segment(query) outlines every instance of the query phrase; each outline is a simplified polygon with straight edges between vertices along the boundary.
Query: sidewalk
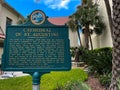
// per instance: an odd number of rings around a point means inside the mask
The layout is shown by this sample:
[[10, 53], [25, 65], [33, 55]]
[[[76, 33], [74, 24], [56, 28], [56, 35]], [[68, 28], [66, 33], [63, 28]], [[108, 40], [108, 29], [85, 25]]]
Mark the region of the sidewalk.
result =
[[0, 75], [0, 79], [3, 79], [16, 77], [25, 76], [30, 75], [25, 73], [19, 72], [7, 72], [5, 71], [4, 73]]

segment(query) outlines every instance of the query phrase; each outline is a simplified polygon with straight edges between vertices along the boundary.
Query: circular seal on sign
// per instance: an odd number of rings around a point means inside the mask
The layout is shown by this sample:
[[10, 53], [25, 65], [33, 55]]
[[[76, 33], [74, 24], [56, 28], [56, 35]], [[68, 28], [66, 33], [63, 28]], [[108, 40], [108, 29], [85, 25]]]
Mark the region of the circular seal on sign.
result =
[[46, 16], [44, 12], [40, 10], [36, 10], [32, 12], [30, 16], [30, 20], [33, 24], [38, 25], [43, 24], [45, 22]]

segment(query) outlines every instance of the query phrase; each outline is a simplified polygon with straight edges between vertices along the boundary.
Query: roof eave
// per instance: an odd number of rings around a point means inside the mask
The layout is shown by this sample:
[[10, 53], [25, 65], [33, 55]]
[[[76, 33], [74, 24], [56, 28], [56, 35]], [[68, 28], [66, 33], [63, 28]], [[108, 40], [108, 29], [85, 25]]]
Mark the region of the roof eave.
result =
[[6, 8], [14, 13], [18, 15], [18, 17], [20, 17], [23, 21], [24, 17], [22, 15], [13, 8], [6, 2], [4, 1], [2, 4], [2, 6]]

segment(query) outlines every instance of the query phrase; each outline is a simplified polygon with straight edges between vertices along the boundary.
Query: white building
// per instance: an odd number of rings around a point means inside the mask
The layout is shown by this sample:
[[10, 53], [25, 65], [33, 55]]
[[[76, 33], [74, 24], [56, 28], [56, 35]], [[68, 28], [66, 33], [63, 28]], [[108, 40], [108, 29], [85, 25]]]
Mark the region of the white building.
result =
[[[103, 32], [102, 35], [91, 34], [93, 35], [90, 36], [92, 37], [93, 49], [97, 48], [106, 47], [112, 47], [113, 45], [112, 44], [112, 40], [110, 28], [109, 23], [108, 17], [105, 4], [104, 0], [92, 0], [99, 5], [99, 14], [103, 17], [103, 21], [105, 24], [106, 28]], [[84, 43], [84, 36], [85, 35], [81, 34], [82, 38], [82, 43]], [[112, 0], [109, 0], [110, 5], [112, 8]]]
[[[60, 25], [64, 25], [68, 22], [69, 18], [67, 17], [55, 17], [51, 18], [48, 18], [49, 22], [53, 23], [51, 24]], [[72, 47], [78, 47], [78, 37], [77, 32], [71, 32], [73, 31], [69, 29], [69, 33], [70, 45]]]
[[13, 25], [18, 24], [16, 23], [20, 20], [23, 20], [25, 18], [13, 8], [7, 3], [3, 0], [0, 0], [0, 60], [1, 58], [3, 47], [3, 43], [5, 36], [6, 25], [12, 25], [15, 24]]
[[[95, 35], [92, 37], [94, 46], [94, 48], [105, 47], [112, 47], [113, 45], [112, 44], [112, 40], [110, 28], [109, 23], [108, 17], [105, 4], [104, 0], [96, 0], [99, 2], [97, 2], [99, 5], [99, 12], [100, 14], [103, 18], [103, 20], [106, 26], [106, 30], [104, 31], [102, 35], [99, 36]], [[110, 5], [112, 8], [112, 0], [109, 0]], [[95, 41], [96, 41], [96, 42], [95, 43]]]
[[[8, 24], [13, 24], [11, 25], [16, 24], [18, 24], [16, 23], [20, 20], [23, 20], [25, 18], [13, 8], [7, 3], [3, 1], [5, 0], [1, 0], [0, 3], [0, 26], [2, 29], [3, 30], [7, 29], [6, 28], [7, 23]], [[4, 32], [5, 34], [5, 31]]]
[[[7, 24], [8, 25], [16, 25], [19, 20], [23, 20], [25, 18], [13, 8], [7, 3], [3, 0], [0, 0], [0, 60], [3, 52], [3, 43], [5, 36], [5, 32]], [[65, 25], [63, 24], [67, 23], [68, 19], [68, 17], [59, 17], [55, 18], [48, 18], [49, 21], [54, 24], [59, 25]], [[69, 32], [70, 46], [73, 47], [78, 46], [78, 40], [77, 33], [75, 32], [71, 32], [71, 30], [69, 30]], [[1, 65], [1, 61], [0, 63]]]
[[[7, 23], [8, 24], [17, 24], [18, 21], [22, 19], [23, 21], [24, 17], [13, 8], [7, 3], [3, 1], [5, 0], [0, 0], [0, 48], [1, 46], [0, 50], [0, 54], [1, 56], [2, 52], [1, 50], [3, 45], [3, 41], [5, 37], [5, 32]], [[93, 47], [96, 48], [105, 47], [109, 46], [112, 47], [112, 40], [110, 30], [109, 24], [107, 23], [109, 23], [107, 13], [105, 6], [104, 0], [94, 0], [92, 1], [97, 1], [97, 2], [99, 5], [99, 11], [100, 13], [103, 17], [103, 19], [106, 25], [106, 29], [103, 33], [103, 34], [99, 36], [95, 34], [93, 35], [92, 36]], [[69, 34], [70, 44], [71, 47], [75, 47], [78, 46], [78, 40], [77, 33], [75, 32], [71, 32], [71, 30], [69, 30]], [[55, 18], [49, 18], [49, 21], [54, 24], [61, 25], [65, 24], [68, 20], [68, 17], [59, 17]], [[112, 5], [112, 0], [109, 0], [111, 7]]]
[[[98, 36], [97, 35], [93, 35], [92, 39], [93, 39], [94, 48], [105, 47], [112, 47], [113, 45], [112, 44], [112, 40], [110, 28], [109, 23], [108, 17], [105, 4], [104, 0], [96, 0], [99, 2], [97, 2], [99, 5], [99, 12], [100, 14], [103, 18], [103, 20], [106, 26], [106, 30], [104, 31], [102, 35]], [[110, 5], [112, 8], [112, 0], [109, 0]], [[95, 43], [95, 41], [96, 41], [96, 42]]]

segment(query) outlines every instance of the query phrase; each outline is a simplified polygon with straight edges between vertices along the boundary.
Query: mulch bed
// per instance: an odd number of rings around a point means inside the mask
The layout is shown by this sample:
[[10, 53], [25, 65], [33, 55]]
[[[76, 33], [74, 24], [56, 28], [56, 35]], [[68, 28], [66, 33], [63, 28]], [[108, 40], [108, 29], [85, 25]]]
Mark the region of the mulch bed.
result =
[[86, 82], [89, 87], [91, 87], [92, 90], [106, 90], [104, 86], [101, 85], [98, 79], [93, 76], [89, 76], [87, 81]]

